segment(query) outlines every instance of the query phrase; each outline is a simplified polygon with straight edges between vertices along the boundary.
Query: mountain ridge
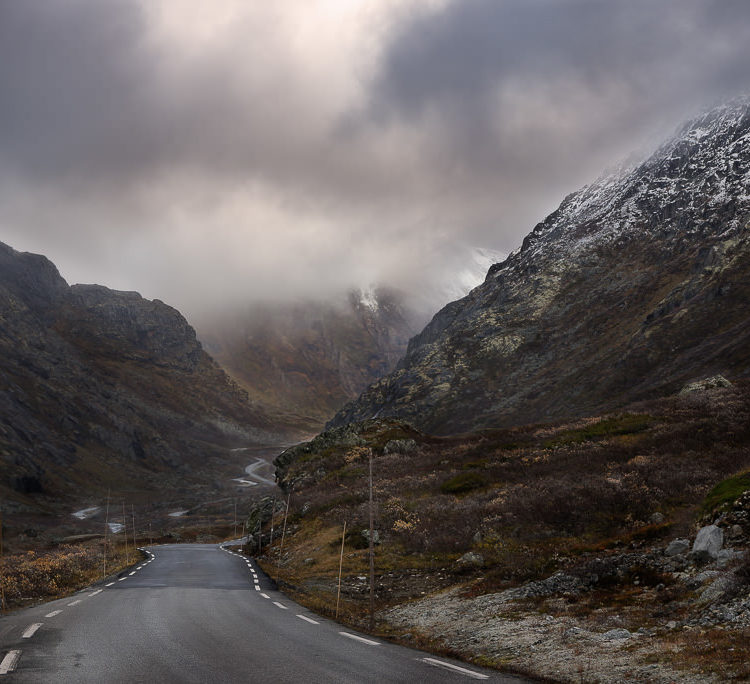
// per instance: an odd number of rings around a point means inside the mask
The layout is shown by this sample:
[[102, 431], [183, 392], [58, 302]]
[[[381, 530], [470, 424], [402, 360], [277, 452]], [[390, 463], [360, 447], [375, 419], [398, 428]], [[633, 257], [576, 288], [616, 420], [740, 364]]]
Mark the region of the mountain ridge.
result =
[[222, 467], [229, 447], [251, 443], [277, 443], [289, 436], [269, 419], [202, 349], [193, 329], [179, 312], [158, 300], [150, 301], [133, 292], [120, 292], [96, 285], [68, 285], [47, 257], [18, 252], [0, 242], [0, 394], [0, 459], [4, 474], [0, 486], [9, 500], [5, 510], [36, 505], [27, 495], [78, 498], [109, 486], [156, 487], [168, 474], [179, 472], [185, 482], [198, 479], [197, 471], [210, 463]]
[[[490, 268], [484, 283], [460, 300], [447, 304], [411, 342], [400, 365], [339, 412], [328, 424], [329, 428], [374, 417], [394, 417], [408, 420], [421, 429], [443, 433], [572, 417], [615, 408], [628, 402], [674, 392], [692, 378], [720, 373], [746, 377], [750, 363], [747, 352], [748, 322], [744, 304], [750, 294], [748, 279], [750, 216], [750, 98], [744, 96], [692, 119], [643, 163], [601, 179], [564, 199], [559, 208], [533, 229], [517, 252]], [[721, 319], [716, 321], [717, 299], [721, 298]]]

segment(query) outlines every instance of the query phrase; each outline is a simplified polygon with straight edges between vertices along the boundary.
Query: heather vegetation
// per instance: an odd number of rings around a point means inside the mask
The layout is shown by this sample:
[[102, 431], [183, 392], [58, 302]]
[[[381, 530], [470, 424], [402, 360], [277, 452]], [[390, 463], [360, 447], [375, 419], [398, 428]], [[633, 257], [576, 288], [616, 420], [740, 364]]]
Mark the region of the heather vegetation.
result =
[[105, 576], [116, 573], [134, 562], [136, 557], [140, 558], [140, 552], [133, 552], [132, 546], [128, 551], [123, 544], [108, 544], [106, 562], [104, 554], [104, 546], [100, 539], [76, 544], [64, 544], [52, 549], [36, 551], [31, 550], [3, 557], [0, 561], [0, 585], [4, 609], [17, 607], [32, 602], [52, 599], [71, 593], [87, 586]]
[[[264, 552], [266, 569], [293, 595], [322, 612], [334, 612], [342, 524], [346, 522], [340, 616], [360, 626], [366, 625], [367, 599], [368, 460], [373, 460], [376, 540], [376, 600], [380, 616], [391, 607], [454, 586], [468, 599], [511, 589], [561, 573], [593, 585], [585, 596], [558, 602], [542, 599], [523, 608], [573, 616], [618, 614], [631, 627], [653, 628], [669, 619], [689, 617], [692, 591], [679, 584], [658, 564], [670, 539], [694, 536], [697, 525], [720, 513], [750, 486], [750, 391], [747, 385], [671, 397], [633, 405], [623, 412], [565, 423], [533, 425], [441, 438], [421, 434], [399, 421], [371, 421], [321, 436], [277, 459], [282, 484], [292, 494], [284, 550], [277, 539]], [[396, 440], [414, 440], [414, 448], [400, 454], [388, 447]]]

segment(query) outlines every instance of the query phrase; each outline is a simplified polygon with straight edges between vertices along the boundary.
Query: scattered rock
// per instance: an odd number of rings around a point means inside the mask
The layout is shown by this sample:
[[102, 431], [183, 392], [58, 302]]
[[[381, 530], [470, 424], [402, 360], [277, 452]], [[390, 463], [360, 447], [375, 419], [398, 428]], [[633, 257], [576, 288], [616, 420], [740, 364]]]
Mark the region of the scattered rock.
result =
[[728, 575], [724, 575], [717, 578], [708, 586], [702, 591], [698, 601], [699, 605], [706, 605], [717, 601], [724, 597], [733, 586], [735, 582], [734, 578]]
[[723, 549], [718, 553], [717, 560], [717, 566], [723, 569], [727, 567], [733, 561], [740, 558], [744, 555], [741, 551], [730, 549]]
[[712, 389], [733, 387], [732, 383], [720, 374], [714, 376], [690, 383], [684, 386], [680, 392], [680, 394], [685, 394], [694, 392], [705, 391]]
[[[381, 542], [380, 537], [379, 530], [373, 530], [373, 544], [378, 546]], [[363, 529], [361, 534], [369, 546], [370, 535], [369, 537], [369, 529]]]
[[658, 512], [654, 512], [649, 518], [649, 523], [656, 525], [664, 523], [666, 517], [662, 513]]
[[672, 557], [686, 553], [690, 548], [689, 540], [685, 539], [675, 539], [665, 548], [664, 555], [668, 557]]
[[700, 529], [698, 533], [692, 549], [691, 556], [696, 560], [706, 562], [717, 558], [723, 544], [723, 533], [722, 529], [715, 525], [709, 525]]
[[608, 631], [601, 635], [601, 639], [607, 641], [623, 640], [631, 638], [633, 636], [630, 631], [624, 628], [616, 628]]
[[413, 439], [399, 439], [395, 440], [391, 440], [386, 443], [383, 452], [385, 454], [390, 454], [394, 453], [405, 454], [413, 453], [417, 448], [417, 442]]
[[457, 564], [465, 566], [473, 566], [478, 567], [483, 565], [485, 561], [483, 555], [472, 551], [470, 551], [461, 556], [458, 560]]

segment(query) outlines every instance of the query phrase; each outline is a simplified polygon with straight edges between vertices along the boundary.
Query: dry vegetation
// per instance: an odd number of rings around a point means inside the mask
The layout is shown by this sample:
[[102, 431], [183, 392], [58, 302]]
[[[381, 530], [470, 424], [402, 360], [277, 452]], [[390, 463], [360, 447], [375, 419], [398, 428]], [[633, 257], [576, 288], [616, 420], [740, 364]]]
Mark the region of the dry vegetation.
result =
[[[283, 481], [293, 491], [284, 551], [280, 553], [278, 541], [265, 553], [265, 569], [300, 600], [327, 614], [334, 610], [342, 523], [348, 526], [344, 555], [341, 611], [345, 619], [364, 628], [367, 621], [367, 542], [362, 533], [368, 522], [367, 460], [372, 449], [377, 530], [381, 541], [376, 547], [376, 583], [378, 612], [454, 585], [468, 598], [490, 594], [562, 571], [583, 576], [597, 566], [597, 586], [583, 597], [522, 603], [519, 608], [581, 618], [594, 616], [604, 624], [615, 614], [626, 628], [651, 628], [686, 616], [688, 593], [645, 561], [624, 573], [606, 563], [625, 554], [661, 555], [663, 547], [674, 537], [693, 535], [699, 519], [707, 520], [741, 492], [750, 464], [750, 394], [747, 387], [677, 396], [632, 406], [625, 412], [562, 424], [529, 426], [447, 438], [433, 438], [394, 421], [371, 421], [363, 425], [357, 445], [332, 443], [299, 455], [289, 466]], [[680, 647], [692, 655], [676, 664], [699, 669], [712, 666], [701, 645], [710, 635]], [[417, 447], [404, 453], [383, 453], [390, 440], [414, 440]], [[738, 659], [750, 657], [741, 639], [737, 639]], [[462, 563], [459, 558], [469, 551], [476, 555]]]
[[[3, 609], [10, 609], [41, 600], [49, 600], [72, 593], [104, 577], [104, 546], [101, 540], [90, 540], [79, 544], [65, 544], [54, 549], [39, 552], [33, 551], [6, 556], [0, 560], [0, 592], [4, 602]], [[135, 557], [132, 546], [128, 552], [123, 544], [107, 544], [106, 575], [115, 574], [134, 562]], [[140, 552], [136, 552], [139, 559]]]

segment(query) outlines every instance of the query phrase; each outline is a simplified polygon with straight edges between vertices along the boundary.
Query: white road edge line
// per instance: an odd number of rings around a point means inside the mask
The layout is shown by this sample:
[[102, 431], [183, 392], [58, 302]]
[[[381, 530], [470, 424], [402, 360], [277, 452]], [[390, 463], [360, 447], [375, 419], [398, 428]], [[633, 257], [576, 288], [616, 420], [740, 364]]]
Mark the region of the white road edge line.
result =
[[262, 591], [261, 596], [266, 599], [270, 599], [270, 596], [263, 592]]
[[442, 661], [432, 658], [426, 657], [417, 659], [430, 665], [454, 671], [474, 679], [489, 679], [488, 675], [483, 674]]
[[135, 571], [133, 571], [129, 573], [129, 576], [131, 576], [135, 574]]
[[0, 675], [5, 675], [14, 670], [20, 658], [21, 650], [10, 650], [5, 656], [0, 664]]
[[298, 613], [297, 617], [311, 624], [317, 625], [321, 623], [312, 619], [306, 616], [299, 614]]
[[364, 638], [357, 635], [345, 632], [339, 632], [339, 634], [345, 637], [355, 640], [359, 641], [366, 644], [375, 646], [380, 645], [380, 642]]
[[67, 604], [69, 606], [74, 606], [79, 604], [83, 601], [81, 599], [77, 599], [79, 600], [76, 600]]
[[255, 587], [254, 587], [256, 591], [260, 591], [260, 587], [259, 585], [255, 585]]
[[88, 594], [89, 598], [90, 597], [96, 596], [104, 590], [100, 589]]
[[23, 632], [22, 637], [27, 639], [32, 637], [36, 632], [42, 625], [44, 623], [35, 623], [31, 625]]
[[49, 618], [54, 617], [62, 612], [62, 610], [55, 610], [45, 615], [45, 618]]
[[274, 605], [275, 605], [281, 609], [288, 610], [288, 608], [284, 605], [279, 602], [273, 601]]
[[114, 585], [115, 584], [114, 580], [113, 582], [111, 582], [105, 585], [105, 587], [110, 587]]
[[118, 578], [118, 582], [124, 581], [129, 578], [127, 577], [123, 577], [119, 579]]

